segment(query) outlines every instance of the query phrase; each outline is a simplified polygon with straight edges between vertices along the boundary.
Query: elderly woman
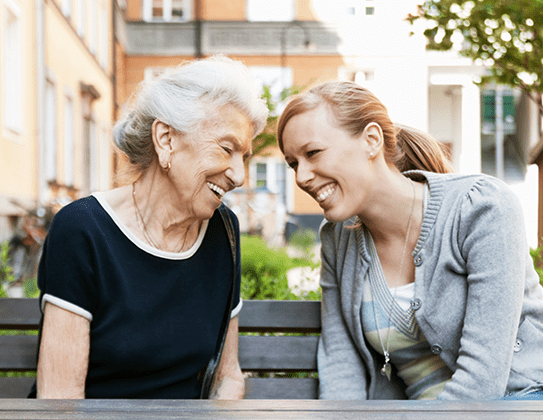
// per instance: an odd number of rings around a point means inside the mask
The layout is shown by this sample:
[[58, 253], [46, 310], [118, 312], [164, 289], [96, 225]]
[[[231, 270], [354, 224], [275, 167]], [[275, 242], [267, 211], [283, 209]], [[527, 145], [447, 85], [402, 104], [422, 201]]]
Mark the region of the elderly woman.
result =
[[[133, 183], [107, 192], [94, 193], [63, 208], [55, 217], [45, 244], [39, 272], [43, 316], [38, 359], [37, 398], [147, 398], [192, 399], [201, 396], [202, 374], [222, 341], [221, 324], [231, 315], [220, 362], [211, 391], [212, 398], [242, 398], [244, 393], [243, 379], [237, 357], [240, 270], [239, 257], [234, 268], [227, 226], [218, 210], [225, 193], [243, 184], [245, 176], [244, 161], [250, 156], [252, 140], [265, 126], [267, 109], [247, 70], [242, 64], [222, 57], [189, 62], [169, 70], [156, 80], [144, 83], [134, 99], [131, 112], [115, 126], [115, 143], [128, 157], [138, 176]], [[234, 239], [239, 240], [237, 218], [227, 209], [225, 218], [233, 222]], [[229, 292], [234, 270], [236, 274], [233, 292]], [[229, 293], [234, 303], [229, 306]]]

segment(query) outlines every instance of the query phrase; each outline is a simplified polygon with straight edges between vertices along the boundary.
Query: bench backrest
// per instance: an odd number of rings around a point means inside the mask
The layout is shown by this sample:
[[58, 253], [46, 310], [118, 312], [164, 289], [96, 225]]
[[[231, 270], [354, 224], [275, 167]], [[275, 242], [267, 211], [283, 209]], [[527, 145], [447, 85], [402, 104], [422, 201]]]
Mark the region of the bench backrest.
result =
[[[311, 377], [288, 376], [296, 372], [308, 375], [316, 371], [316, 356], [318, 336], [320, 332], [320, 302], [314, 301], [244, 301], [242, 310], [239, 315], [240, 334], [239, 353], [240, 364], [243, 371], [265, 373], [264, 377], [254, 377], [249, 373], [246, 383], [246, 398], [259, 399], [312, 399], [317, 398], [318, 379]], [[0, 335], [0, 371], [36, 371], [36, 359], [37, 335]], [[38, 330], [41, 315], [38, 305], [37, 299], [0, 298], [0, 330]], [[16, 378], [0, 377], [0, 398], [25, 398], [35, 378]], [[275, 333], [271, 335], [255, 335], [242, 333]]]

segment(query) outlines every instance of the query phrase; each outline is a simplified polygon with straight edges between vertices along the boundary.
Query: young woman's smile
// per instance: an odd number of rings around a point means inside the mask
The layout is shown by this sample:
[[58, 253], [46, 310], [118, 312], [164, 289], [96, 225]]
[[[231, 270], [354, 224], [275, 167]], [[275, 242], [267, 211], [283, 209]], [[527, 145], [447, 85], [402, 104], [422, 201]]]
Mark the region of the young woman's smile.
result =
[[295, 172], [297, 185], [315, 199], [323, 210], [326, 218], [331, 221], [344, 221], [359, 213], [362, 209], [366, 200], [366, 194], [372, 175], [367, 162], [368, 145], [363, 136], [354, 137], [334, 125], [333, 117], [324, 105], [313, 110], [293, 116], [286, 125], [283, 134], [283, 146], [286, 161]]

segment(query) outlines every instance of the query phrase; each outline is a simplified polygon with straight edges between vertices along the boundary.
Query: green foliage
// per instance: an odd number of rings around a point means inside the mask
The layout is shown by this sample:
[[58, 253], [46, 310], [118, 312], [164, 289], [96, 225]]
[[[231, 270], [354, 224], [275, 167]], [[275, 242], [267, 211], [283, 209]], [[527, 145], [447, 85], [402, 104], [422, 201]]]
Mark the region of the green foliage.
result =
[[241, 237], [241, 253], [242, 271], [241, 294], [242, 299], [247, 299], [262, 300], [266, 299], [277, 300], [287, 300], [310, 299], [318, 298], [318, 294], [314, 292], [309, 292], [301, 297], [293, 293], [289, 288], [287, 277], [287, 271], [295, 267], [302, 266], [311, 266], [311, 262], [303, 259], [296, 259], [289, 257], [284, 249], [270, 249], [262, 238], [254, 236], [244, 236]]
[[[277, 140], [276, 133], [278, 118], [276, 114], [277, 104], [274, 100], [271, 93], [270, 87], [264, 84], [262, 97], [266, 102], [269, 112], [266, 126], [263, 131], [263, 132], [256, 136], [252, 143], [253, 155], [258, 155], [265, 149], [270, 146], [273, 146], [277, 144]], [[293, 86], [285, 89], [281, 92], [281, 101], [285, 101], [289, 96], [300, 93], [303, 88]]]
[[543, 246], [539, 245], [536, 249], [532, 249], [531, 248], [530, 253], [533, 259], [535, 269], [539, 276], [541, 284], [543, 285]]
[[314, 230], [310, 229], [297, 229], [292, 235], [289, 241], [290, 245], [295, 247], [304, 253], [307, 257], [313, 257], [313, 248], [317, 241], [317, 235]]
[[0, 297], [7, 297], [6, 291], [10, 284], [15, 280], [12, 267], [8, 264], [9, 258], [9, 250], [8, 241], [5, 241], [0, 244]]
[[409, 15], [407, 20], [413, 24], [421, 18], [427, 23], [427, 29], [423, 32], [428, 41], [427, 49], [447, 51], [457, 45], [460, 53], [478, 63], [483, 63], [490, 67], [491, 75], [482, 78], [481, 83], [493, 82], [521, 88], [530, 98], [536, 102], [543, 114], [543, 107], [538, 99], [543, 91], [543, 24], [543, 0], [427, 0], [419, 7], [417, 16]]

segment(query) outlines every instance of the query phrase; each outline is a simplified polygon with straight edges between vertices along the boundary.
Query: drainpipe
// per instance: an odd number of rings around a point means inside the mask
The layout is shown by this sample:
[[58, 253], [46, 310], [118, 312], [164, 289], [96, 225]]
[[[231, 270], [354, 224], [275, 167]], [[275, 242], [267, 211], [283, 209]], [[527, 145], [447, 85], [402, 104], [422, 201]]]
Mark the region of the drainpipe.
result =
[[202, 31], [201, 8], [201, 0], [195, 0], [195, 18], [194, 22], [195, 26], [195, 54], [194, 54], [197, 59], [203, 57], [202, 48]]
[[37, 110], [37, 118], [36, 137], [38, 161], [37, 170], [37, 190], [38, 205], [44, 205], [46, 200], [45, 193], [46, 189], [45, 176], [45, 134], [44, 132], [45, 122], [45, 27], [44, 6], [45, 0], [35, 0], [36, 22], [36, 90], [37, 96], [36, 100]]

